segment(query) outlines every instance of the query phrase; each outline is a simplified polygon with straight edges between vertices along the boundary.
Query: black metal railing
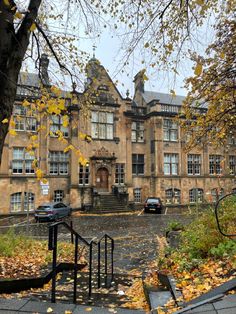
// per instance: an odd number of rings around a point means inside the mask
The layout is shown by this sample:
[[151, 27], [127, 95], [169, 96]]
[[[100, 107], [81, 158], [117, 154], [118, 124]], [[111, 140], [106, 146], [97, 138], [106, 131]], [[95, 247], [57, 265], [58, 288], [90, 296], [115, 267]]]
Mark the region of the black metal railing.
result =
[[72, 221], [70, 225], [65, 222], [60, 221], [52, 224], [49, 226], [49, 230], [48, 249], [53, 251], [52, 256], [52, 279], [51, 300], [52, 304], [56, 302], [56, 286], [57, 264], [57, 251], [58, 233], [58, 229], [59, 225], [64, 227], [71, 232], [71, 243], [75, 244], [74, 249], [74, 273], [73, 296], [73, 303], [76, 303], [77, 296], [78, 266], [78, 250], [79, 240], [85, 244], [89, 249], [89, 270], [88, 291], [89, 299], [91, 299], [92, 289], [92, 282], [94, 270], [94, 266], [96, 266], [93, 262], [94, 248], [98, 248], [97, 249], [97, 285], [99, 289], [101, 285], [101, 245], [104, 240], [104, 265], [105, 285], [107, 288], [108, 266], [108, 242], [110, 242], [110, 266], [111, 284], [113, 280], [114, 265], [113, 264], [114, 240], [109, 235], [105, 234], [98, 240], [93, 239], [89, 242], [77, 233], [73, 228]]

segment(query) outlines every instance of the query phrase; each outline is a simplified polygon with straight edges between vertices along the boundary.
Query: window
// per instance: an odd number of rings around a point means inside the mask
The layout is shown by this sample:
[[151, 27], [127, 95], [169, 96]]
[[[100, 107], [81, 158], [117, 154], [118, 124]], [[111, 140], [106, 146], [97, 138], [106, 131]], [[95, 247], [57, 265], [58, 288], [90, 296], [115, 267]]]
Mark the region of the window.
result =
[[144, 174], [144, 155], [142, 154], [132, 154], [132, 174], [135, 175]]
[[89, 164], [87, 164], [84, 166], [80, 164], [79, 167], [79, 185], [89, 185], [89, 176], [90, 172], [89, 168]]
[[187, 168], [188, 166], [187, 172], [188, 170], [188, 175], [200, 175], [201, 173], [201, 155], [193, 154], [189, 154], [187, 157], [187, 163], [188, 161]]
[[163, 124], [164, 137], [164, 141], [177, 141], [178, 139], [178, 127], [176, 123], [169, 119], [164, 119]]
[[93, 111], [92, 113], [91, 120], [91, 130], [92, 138], [97, 139], [113, 139], [113, 132], [114, 120], [113, 113], [105, 112], [97, 112]]
[[56, 115], [52, 115], [51, 117], [50, 124], [50, 135], [56, 137], [54, 136], [58, 136], [57, 131], [62, 132], [62, 134], [64, 137], [68, 137], [69, 135], [69, 131], [68, 127], [63, 126], [63, 120], [61, 116]]
[[220, 188], [214, 188], [211, 190], [212, 202], [214, 202], [214, 203], [218, 201], [219, 199], [220, 198], [224, 196], [224, 189], [222, 188], [218, 189]]
[[236, 172], [236, 156], [229, 156], [229, 164], [230, 174], [234, 174], [235, 176]]
[[14, 105], [13, 115], [13, 119], [15, 123], [15, 130], [20, 131], [36, 131], [37, 127], [37, 122], [36, 118], [32, 115], [31, 108], [25, 107], [21, 105]]
[[34, 174], [34, 169], [32, 164], [35, 158], [34, 153], [35, 152], [30, 153], [25, 150], [25, 148], [13, 148], [12, 168], [12, 173], [16, 174], [20, 174], [24, 173], [29, 174]]
[[167, 112], [178, 113], [180, 109], [180, 108], [179, 106], [171, 105], [161, 105], [161, 111], [163, 112]]
[[140, 203], [141, 201], [141, 188], [136, 188], [133, 190], [134, 196], [134, 202]]
[[28, 192], [24, 192], [24, 211], [33, 211], [35, 208], [35, 197], [34, 193]]
[[55, 190], [54, 193], [54, 202], [62, 202], [64, 197], [64, 191], [62, 190]]
[[12, 194], [11, 193], [10, 200], [10, 208], [11, 212], [16, 212], [21, 211], [21, 192], [16, 193]]
[[178, 154], [164, 154], [164, 174], [167, 175], [178, 175]]
[[51, 175], [67, 175], [68, 173], [69, 158], [69, 154], [62, 151], [51, 151], [49, 154], [49, 171]]
[[203, 189], [199, 189], [195, 188], [196, 189], [191, 189], [189, 192], [189, 202], [192, 203], [202, 203], [203, 201]]
[[165, 191], [166, 203], [167, 204], [180, 204], [180, 199], [181, 191], [178, 189], [168, 189]]
[[132, 142], [144, 142], [144, 123], [142, 122], [135, 121], [137, 122], [132, 122]]
[[116, 166], [115, 179], [115, 183], [118, 184], [123, 184], [125, 181], [125, 173], [124, 168], [125, 170], [125, 164], [118, 164], [117, 162]]
[[222, 169], [221, 166], [222, 157], [219, 155], [210, 155], [209, 158], [209, 173], [212, 174], [216, 175], [217, 174], [221, 174]]

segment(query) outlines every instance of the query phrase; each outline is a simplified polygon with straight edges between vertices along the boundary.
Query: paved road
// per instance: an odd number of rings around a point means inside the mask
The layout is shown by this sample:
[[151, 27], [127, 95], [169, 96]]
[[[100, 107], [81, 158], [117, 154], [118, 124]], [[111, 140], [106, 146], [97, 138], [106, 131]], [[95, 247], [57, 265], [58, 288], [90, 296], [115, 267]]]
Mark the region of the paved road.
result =
[[[95, 237], [100, 238], [105, 233], [114, 238], [115, 242], [114, 260], [115, 264], [115, 272], [127, 272], [139, 268], [141, 271], [145, 269], [148, 263], [157, 257], [157, 236], [162, 234], [170, 221], [176, 220], [184, 222], [189, 222], [192, 218], [184, 215], [165, 215], [145, 214], [139, 215], [135, 214], [124, 215], [91, 215], [72, 217], [73, 223], [73, 228], [83, 237], [89, 240]], [[30, 233], [33, 235], [47, 238], [48, 232], [48, 223], [30, 224]], [[69, 239], [70, 237], [66, 230], [60, 229], [59, 239]], [[26, 231], [26, 227], [19, 226], [15, 228], [21, 232], [24, 228]]]

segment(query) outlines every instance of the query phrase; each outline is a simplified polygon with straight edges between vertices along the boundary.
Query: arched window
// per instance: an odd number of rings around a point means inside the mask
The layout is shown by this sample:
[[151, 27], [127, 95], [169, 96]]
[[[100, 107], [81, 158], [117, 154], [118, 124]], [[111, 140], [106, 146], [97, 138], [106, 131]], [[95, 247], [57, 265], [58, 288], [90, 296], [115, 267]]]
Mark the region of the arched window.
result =
[[189, 190], [189, 202], [192, 203], [202, 203], [203, 201], [203, 189], [194, 188], [194, 189]]
[[24, 195], [24, 211], [33, 211], [35, 208], [35, 194], [31, 192], [25, 192]]
[[17, 212], [21, 211], [21, 195], [22, 193], [20, 192], [16, 192], [18, 193], [11, 194], [10, 199], [10, 211], [13, 212]]
[[64, 191], [62, 190], [55, 190], [54, 193], [54, 202], [62, 202], [64, 197]]
[[168, 189], [165, 191], [166, 203], [167, 204], [180, 204], [180, 200], [181, 192], [179, 189], [173, 188], [175, 189]]

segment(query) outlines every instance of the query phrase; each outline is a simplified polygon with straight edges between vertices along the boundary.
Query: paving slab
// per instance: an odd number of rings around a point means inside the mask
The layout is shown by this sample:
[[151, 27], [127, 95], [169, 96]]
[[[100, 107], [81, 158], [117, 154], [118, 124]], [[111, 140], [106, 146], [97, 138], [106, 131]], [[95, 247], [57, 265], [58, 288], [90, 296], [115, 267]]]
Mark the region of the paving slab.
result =
[[34, 301], [30, 299], [19, 300], [13, 299], [4, 300], [6, 299], [0, 299], [0, 314], [13, 314], [17, 313], [26, 314], [32, 313], [36, 314], [43, 314], [48, 313], [49, 307], [52, 311], [51, 314], [65, 314], [66, 311], [70, 311], [74, 314], [88, 313], [105, 314], [115, 313], [120, 314], [145, 314], [145, 311], [141, 310], [135, 310], [119, 308], [109, 307], [99, 307], [78, 305], [72, 304], [44, 302]]

